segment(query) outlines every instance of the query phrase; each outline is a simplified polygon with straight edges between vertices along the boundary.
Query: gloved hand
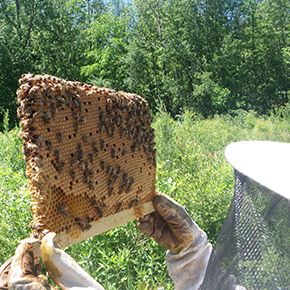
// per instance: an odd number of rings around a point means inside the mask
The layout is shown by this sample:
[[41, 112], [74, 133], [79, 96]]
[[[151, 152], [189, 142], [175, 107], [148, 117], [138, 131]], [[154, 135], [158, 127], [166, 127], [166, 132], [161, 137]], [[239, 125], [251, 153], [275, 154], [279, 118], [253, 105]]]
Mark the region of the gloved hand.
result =
[[161, 246], [167, 249], [172, 253], [177, 253], [191, 245], [194, 239], [192, 228], [194, 224], [192, 220], [183, 207], [182, 207], [175, 201], [164, 195], [157, 195], [153, 200], [153, 204], [156, 211], [150, 214], [139, 220], [139, 227], [140, 231], [147, 235], [151, 237]]
[[76, 289], [80, 290], [83, 289], [87, 289], [104, 290], [104, 288], [97, 282], [86, 272], [78, 265], [76, 261], [56, 245], [54, 241], [56, 234], [54, 233], [49, 233], [44, 236], [41, 245], [41, 252], [43, 261], [51, 279], [59, 286], [63, 289], [69, 290]]
[[160, 245], [167, 249], [166, 258], [169, 274], [173, 281], [175, 290], [191, 290], [198, 289], [201, 285], [204, 278], [207, 266], [212, 249], [211, 245], [208, 241], [206, 235], [190, 217], [182, 206], [164, 195], [158, 195], [152, 200], [156, 211], [139, 220], [139, 228], [141, 232], [151, 237]]
[[16, 250], [15, 255], [11, 258], [1, 267], [0, 272], [0, 289], [36, 289], [40, 290], [51, 289], [56, 289], [49, 285], [46, 277], [40, 274], [40, 253], [38, 249], [40, 244], [38, 240], [33, 238], [28, 238], [21, 241]]
[[63, 289], [67, 290], [71, 289], [87, 289], [104, 290], [104, 288], [84, 271], [73, 259], [56, 245], [54, 241], [55, 233], [49, 233], [44, 236], [40, 245], [39, 240], [32, 238], [22, 240], [17, 248], [14, 256], [4, 263], [0, 269], [0, 289], [29, 290], [33, 289], [38, 290], [51, 290], [56, 289], [49, 285], [46, 277], [40, 274], [41, 267], [40, 262], [40, 256], [42, 256], [43, 261], [51, 279], [59, 286]]
[[5, 290], [8, 289], [8, 274], [11, 266], [11, 262], [13, 257], [10, 257], [0, 268], [0, 288], [1, 290]]

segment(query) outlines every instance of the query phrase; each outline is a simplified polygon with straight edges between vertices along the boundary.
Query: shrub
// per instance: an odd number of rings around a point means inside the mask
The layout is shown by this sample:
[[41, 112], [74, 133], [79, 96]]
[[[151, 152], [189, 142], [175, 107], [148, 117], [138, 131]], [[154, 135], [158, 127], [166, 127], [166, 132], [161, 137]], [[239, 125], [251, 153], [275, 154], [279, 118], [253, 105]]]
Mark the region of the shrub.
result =
[[[161, 112], [155, 117], [153, 125], [156, 131], [157, 163], [157, 183], [158, 189], [171, 196], [186, 207], [188, 212], [208, 234], [210, 241], [215, 242], [217, 235], [225, 217], [233, 192], [233, 171], [224, 158], [223, 152], [227, 144], [234, 141], [255, 139], [260, 140], [275, 140], [290, 142], [289, 119], [279, 114], [279, 116], [259, 117], [252, 112], [238, 111], [235, 115], [217, 116], [211, 119], [202, 119], [192, 112], [187, 111], [177, 120], [173, 120], [167, 113]], [[149, 289], [163, 286], [167, 289], [173, 289], [170, 279], [167, 273], [164, 258], [164, 250], [138, 232], [134, 221], [126, 225], [70, 247], [67, 251], [95, 278], [104, 285], [105, 289]], [[1, 204], [0, 219], [0, 263], [13, 254], [18, 240], [29, 234], [28, 224], [31, 219], [29, 208], [30, 201], [27, 189], [27, 182], [24, 175], [24, 165], [21, 152], [21, 142], [18, 136], [19, 128], [0, 133], [0, 200]]]

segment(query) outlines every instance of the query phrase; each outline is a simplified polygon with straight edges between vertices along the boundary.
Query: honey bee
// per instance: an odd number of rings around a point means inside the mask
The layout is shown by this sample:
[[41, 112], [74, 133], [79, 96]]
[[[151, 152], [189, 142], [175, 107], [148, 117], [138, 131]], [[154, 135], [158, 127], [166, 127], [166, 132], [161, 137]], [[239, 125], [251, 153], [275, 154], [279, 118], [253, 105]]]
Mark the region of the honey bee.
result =
[[131, 146], [129, 147], [131, 147], [131, 151], [132, 153], [136, 151], [137, 146], [138, 146], [136, 142], [133, 142]]
[[72, 108], [80, 108], [81, 106], [81, 105], [80, 101], [78, 97], [74, 96], [73, 98], [72, 96], [71, 104]]
[[101, 124], [104, 124], [105, 122], [105, 115], [103, 111], [102, 110], [99, 114], [99, 120]]
[[108, 178], [107, 183], [109, 187], [113, 187], [117, 179], [117, 176], [113, 175], [112, 176]]
[[130, 202], [129, 200], [128, 207], [130, 208], [134, 207], [138, 205], [139, 201], [137, 198], [132, 199]]
[[107, 101], [108, 107], [112, 107], [113, 103], [111, 98], [107, 98], [106, 103]]
[[122, 193], [127, 187], [128, 180], [127, 177], [127, 173], [123, 173], [121, 177], [121, 180], [119, 188], [119, 193]]
[[90, 219], [87, 217], [77, 217], [74, 219], [76, 224], [79, 226], [82, 231], [90, 230], [89, 229], [93, 226], [90, 225]]
[[25, 146], [27, 150], [32, 151], [37, 150], [38, 146], [36, 144], [30, 143], [26, 143]]
[[106, 168], [106, 172], [109, 176], [113, 174], [114, 170], [113, 166], [112, 166], [108, 164], [107, 164]]
[[139, 194], [143, 192], [143, 188], [141, 187], [139, 187], [136, 193]]
[[103, 217], [103, 213], [101, 209], [97, 206], [94, 207], [96, 215], [98, 218], [102, 218]]
[[103, 150], [104, 150], [105, 144], [104, 140], [102, 139], [99, 140], [100, 145], [100, 149]]
[[115, 210], [116, 213], [120, 211], [122, 207], [122, 202], [118, 202], [116, 205]]
[[51, 118], [55, 118], [54, 117], [56, 113], [56, 107], [54, 103], [52, 102], [51, 101], [50, 108]]
[[99, 124], [99, 131], [101, 134], [104, 130], [105, 126], [103, 124]]
[[57, 161], [58, 162], [54, 164], [54, 166], [57, 172], [59, 172], [63, 171], [65, 164], [65, 162], [63, 161], [59, 161], [61, 160]]
[[50, 112], [48, 111], [45, 112], [44, 110], [40, 115], [43, 122], [47, 124], [49, 123], [52, 117]]
[[102, 159], [100, 162], [100, 166], [103, 171], [105, 168], [105, 163]]
[[43, 163], [42, 160], [43, 159], [42, 156], [38, 156], [40, 157], [35, 157], [34, 156], [33, 161], [37, 166], [41, 167]]
[[73, 122], [73, 127], [75, 132], [79, 131], [78, 130], [78, 125], [79, 121], [77, 112], [73, 111], [70, 113], [72, 114]]
[[91, 145], [94, 155], [95, 154], [99, 153], [98, 152], [98, 150], [96, 142], [92, 142]]
[[147, 142], [142, 145], [144, 146], [142, 146], [145, 153], [148, 154], [150, 149], [148, 143]]
[[113, 191], [113, 187], [109, 186], [108, 185], [107, 192], [109, 197], [112, 195]]
[[124, 147], [121, 152], [121, 154], [123, 157], [126, 153], [126, 149]]
[[99, 207], [95, 199], [93, 198], [91, 198], [90, 201], [90, 203], [92, 207], [95, 211], [96, 215], [98, 218], [102, 218], [103, 217], [103, 213], [100, 206]]
[[116, 175], [118, 177], [120, 173], [121, 169], [119, 165], [118, 165], [114, 167], [114, 175]]
[[62, 136], [63, 135], [59, 132], [56, 133], [56, 138], [59, 143], [61, 143], [63, 139]]
[[75, 180], [76, 175], [75, 171], [72, 169], [69, 170], [69, 174], [73, 180], [74, 178]]
[[130, 177], [128, 181], [126, 189], [126, 193], [129, 193], [131, 190], [132, 186], [134, 182], [134, 178], [132, 177]]
[[37, 187], [40, 191], [45, 189], [45, 184], [42, 182], [38, 180], [35, 180], [35, 178], [32, 182], [32, 186]]
[[89, 144], [89, 139], [87, 135], [87, 134], [84, 133], [81, 135], [82, 141], [85, 145]]
[[46, 148], [48, 151], [51, 151], [52, 148], [52, 144], [50, 140], [46, 140], [45, 142]]
[[65, 99], [64, 98], [60, 96], [56, 96], [56, 105], [59, 107], [63, 106], [65, 103]]
[[129, 131], [129, 137], [133, 140], [135, 137], [135, 129], [133, 128], [132, 127]]
[[112, 146], [111, 151], [111, 158], [114, 159], [116, 155], [115, 154], [115, 150]]
[[121, 127], [120, 126], [122, 122], [122, 119], [120, 115], [116, 115], [115, 119], [114, 120], [115, 123], [117, 127]]
[[109, 127], [107, 127], [109, 126], [105, 127], [107, 135], [109, 135], [107, 136], [112, 138], [114, 134], [114, 131], [115, 127], [114, 129], [113, 125]]
[[92, 163], [93, 163], [93, 159], [94, 157], [93, 153], [89, 153], [88, 156], [89, 162]]
[[126, 128], [122, 127], [120, 127], [120, 132], [119, 130], [120, 136], [120, 138], [125, 138], [128, 132], [128, 130]]
[[80, 142], [77, 146], [77, 153], [76, 151], [77, 155], [77, 159], [80, 163], [83, 159], [83, 152], [81, 143]]
[[60, 203], [57, 207], [57, 211], [62, 215], [67, 217], [69, 214], [68, 208], [69, 209], [67, 204], [63, 203]]
[[82, 114], [80, 114], [79, 117], [79, 124], [81, 124], [85, 122], [86, 120], [84, 115]]
[[58, 160], [60, 157], [60, 153], [58, 149], [55, 149], [53, 153], [54, 157]]
[[39, 222], [36, 222], [32, 221], [29, 225], [32, 230], [41, 231], [43, 230], [44, 226], [45, 225]]
[[92, 181], [90, 180], [89, 179], [88, 186], [89, 190], [94, 190], [94, 186]]
[[91, 180], [91, 178], [93, 175], [93, 173], [91, 169], [89, 168], [88, 163], [86, 160], [82, 165], [83, 169], [83, 173], [84, 177], [83, 179], [84, 183], [89, 184]]

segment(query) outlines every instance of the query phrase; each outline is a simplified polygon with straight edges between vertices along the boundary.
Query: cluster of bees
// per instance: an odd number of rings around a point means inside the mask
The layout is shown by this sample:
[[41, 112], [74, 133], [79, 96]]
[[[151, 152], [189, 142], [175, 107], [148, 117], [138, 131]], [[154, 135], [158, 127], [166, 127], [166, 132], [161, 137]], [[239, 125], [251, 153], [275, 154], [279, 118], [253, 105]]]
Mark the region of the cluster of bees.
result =
[[[76, 173], [78, 166], [81, 170], [82, 174], [82, 179], [83, 183], [87, 185], [89, 189], [90, 190], [94, 190], [93, 173], [93, 169], [92, 167], [94, 158], [98, 153], [95, 142], [91, 143], [93, 144], [87, 143], [90, 144], [92, 148], [92, 152], [89, 153], [87, 158], [85, 158], [85, 155], [83, 149], [83, 144], [80, 142], [76, 144], [76, 149], [75, 154], [73, 153], [71, 154], [69, 164], [70, 165], [69, 174], [73, 182], [75, 180], [77, 175]], [[87, 139], [82, 139], [85, 140]]]
[[124, 171], [120, 169], [122, 168], [118, 165], [111, 165], [102, 160], [100, 162], [100, 166], [102, 170], [104, 170], [107, 176], [107, 188], [108, 188], [107, 192], [109, 197], [112, 195], [116, 182], [119, 178], [120, 181], [118, 191], [119, 195], [120, 194], [124, 192], [128, 193], [131, 191], [133, 183], [134, 183], [134, 179], [133, 177], [129, 177], [127, 173]]
[[[99, 112], [99, 128], [100, 132], [105, 131], [109, 137], [113, 137], [115, 131], [118, 129], [120, 138], [129, 138], [131, 141], [130, 149], [132, 153], [143, 150], [147, 156], [148, 161], [156, 167], [154, 135], [154, 130], [150, 127], [152, 120], [147, 104], [143, 99], [136, 95], [130, 95], [130, 98], [116, 94], [110, 94], [107, 99], [106, 110]], [[111, 153], [113, 159], [115, 153], [114, 148]], [[125, 150], [122, 154], [126, 154]]]
[[[87, 231], [91, 226], [91, 222], [96, 221], [105, 216], [116, 213], [125, 209], [134, 207], [152, 197], [152, 190], [155, 180], [155, 156], [154, 131], [150, 126], [152, 121], [146, 101], [136, 95], [98, 88], [89, 85], [76, 82], [69, 82], [49, 75], [37, 76], [27, 74], [20, 79], [20, 87], [18, 91], [18, 100], [19, 104], [18, 115], [21, 122], [24, 153], [27, 164], [27, 175], [30, 181], [32, 197], [32, 212], [41, 228], [45, 228], [47, 224], [56, 227], [56, 231], [68, 230], [66, 223], [72, 224], [81, 231]], [[137, 178], [137, 171], [132, 172], [129, 165], [136, 155], [145, 167], [153, 168], [151, 183], [143, 188], [140, 182], [141, 178]], [[52, 217], [59, 220], [60, 226], [50, 220]], [[139, 170], [138, 174], [145, 176], [146, 170]], [[83, 206], [77, 206], [76, 199]], [[61, 189], [62, 195], [57, 192]], [[126, 161], [130, 157], [131, 162]]]

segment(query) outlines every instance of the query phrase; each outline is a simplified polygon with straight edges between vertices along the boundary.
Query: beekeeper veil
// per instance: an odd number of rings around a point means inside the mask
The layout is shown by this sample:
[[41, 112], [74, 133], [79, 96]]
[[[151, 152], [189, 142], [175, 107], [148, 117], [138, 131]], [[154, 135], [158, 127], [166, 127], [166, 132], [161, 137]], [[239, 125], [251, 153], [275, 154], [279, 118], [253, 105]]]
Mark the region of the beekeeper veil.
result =
[[290, 144], [286, 143], [259, 141], [248, 141], [230, 144], [226, 149], [226, 158], [233, 167], [235, 175], [235, 183], [234, 196], [226, 219], [216, 243], [214, 252], [212, 253], [201, 289], [246, 289], [290, 289]]

